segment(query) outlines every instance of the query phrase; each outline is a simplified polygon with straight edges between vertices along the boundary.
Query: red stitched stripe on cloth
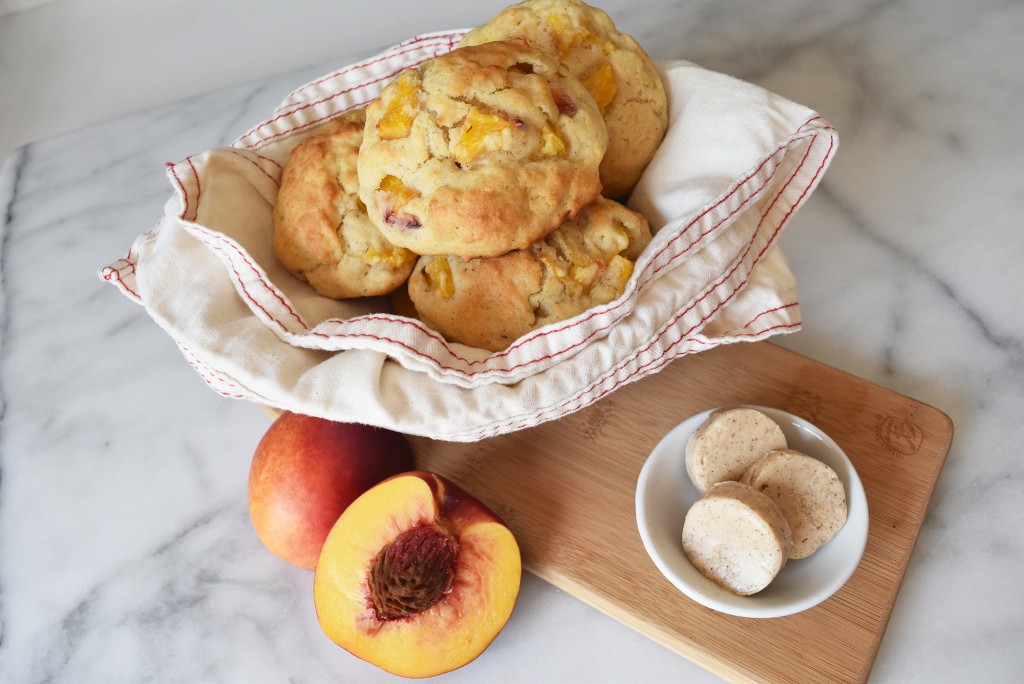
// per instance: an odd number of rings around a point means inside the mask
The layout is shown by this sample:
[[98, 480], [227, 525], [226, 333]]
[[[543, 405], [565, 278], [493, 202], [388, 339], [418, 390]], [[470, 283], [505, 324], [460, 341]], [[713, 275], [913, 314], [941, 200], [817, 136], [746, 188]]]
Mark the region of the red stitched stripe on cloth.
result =
[[[273, 117], [259, 124], [235, 141], [253, 149], [261, 147], [274, 140], [369, 103], [372, 99], [312, 121], [301, 124], [259, 140], [242, 143], [246, 138], [254, 137], [261, 129], [305, 109], [321, 104], [337, 97], [392, 78], [408, 68], [412, 68], [431, 58], [447, 53], [453, 45], [451, 38], [439, 42], [394, 52], [390, 52], [369, 63], [374, 63], [387, 61], [411, 52], [433, 47], [447, 49], [435, 51], [423, 59], [404, 66], [389, 73], [325, 95], [319, 99], [309, 102], [299, 102], [290, 108], [280, 111]], [[330, 80], [331, 75], [321, 80]]]
[[[277, 186], [280, 186], [280, 180], [269, 173], [255, 160], [248, 156], [245, 152], [232, 148], [221, 148], [241, 158], [251, 164], [273, 183]], [[266, 157], [255, 153], [249, 153], [252, 154], [256, 154], [261, 160], [273, 161]], [[280, 165], [277, 165], [280, 170]]]
[[248, 300], [264, 314], [268, 320], [274, 322], [283, 332], [290, 333], [294, 332], [284, 323], [273, 316], [246, 287], [243, 281], [245, 279], [238, 269], [240, 264], [246, 266], [250, 276], [255, 277], [269, 294], [280, 302], [302, 328], [309, 328], [305, 322], [276, 288], [266, 286], [267, 282], [261, 269], [250, 260], [247, 253], [234, 241], [220, 233], [210, 230], [199, 224], [191, 222], [183, 222], [184, 228], [213, 250], [223, 255], [230, 265], [233, 272], [236, 276], [236, 282]]
[[206, 364], [187, 347], [178, 341], [177, 345], [182, 352], [189, 364], [213, 390], [228, 398], [255, 401], [259, 398], [242, 389]]
[[[451, 50], [458, 41], [464, 36], [465, 32], [458, 31], [444, 34], [431, 34], [414, 38], [399, 44], [395, 47], [403, 49], [379, 55], [367, 61], [354, 64], [324, 76], [293, 91], [286, 100], [294, 105], [301, 104], [301, 100], [298, 95], [327, 81], [340, 77], [357, 69], [363, 68], [427, 47], [435, 47], [446, 46]], [[419, 45], [427, 41], [438, 41], [429, 45]]]
[[760, 313], [745, 324], [740, 328], [743, 329], [749, 327], [762, 316], [777, 312], [791, 307], [798, 306], [798, 303], [793, 302], [769, 309]]
[[[137, 303], [143, 303], [142, 297], [128, 284], [124, 278], [125, 273], [131, 274], [135, 274], [135, 263], [123, 258], [111, 265], [103, 268], [101, 271], [101, 276], [105, 281], [114, 282]], [[114, 265], [122, 264], [115, 268]]]

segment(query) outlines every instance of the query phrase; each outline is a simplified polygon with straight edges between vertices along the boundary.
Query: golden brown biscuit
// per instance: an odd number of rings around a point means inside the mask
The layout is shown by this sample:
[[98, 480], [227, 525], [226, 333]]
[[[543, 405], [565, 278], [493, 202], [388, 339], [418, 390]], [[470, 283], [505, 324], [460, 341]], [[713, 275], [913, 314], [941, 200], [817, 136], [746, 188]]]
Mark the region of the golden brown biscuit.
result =
[[454, 50], [402, 73], [368, 106], [366, 128], [358, 162], [361, 196], [373, 221], [391, 241], [421, 254], [448, 254], [469, 258], [498, 255], [528, 246], [571, 217], [601, 192], [598, 169], [606, 147], [606, 129], [596, 104], [581, 83], [556, 62], [519, 40]]
[[633, 270], [634, 261], [652, 237], [645, 217], [611, 200], [599, 197], [578, 216], [528, 248], [497, 257], [466, 260], [452, 256], [425, 256], [420, 258], [409, 281], [409, 294], [422, 320], [450, 340], [493, 351], [500, 351], [529, 331], [554, 322], [570, 318], [593, 306], [609, 302], [621, 295]]
[[464, 36], [459, 46], [477, 45], [496, 40], [524, 39], [549, 54], [554, 55], [588, 88], [600, 107], [608, 128], [608, 150], [600, 169], [604, 196], [615, 198], [628, 194], [655, 153], [667, 128], [667, 100], [664, 86], [652, 61], [640, 45], [629, 35], [619, 31], [605, 12], [577, 0], [528, 0], [507, 8], [487, 23]]
[[308, 282], [319, 294], [336, 299], [387, 294], [403, 283], [413, 268], [417, 255], [390, 243], [370, 221], [357, 195], [358, 186], [356, 161], [362, 137], [365, 118], [363, 109], [332, 120], [294, 149], [283, 171], [281, 185], [273, 213], [275, 225], [274, 248], [281, 263], [296, 276]]

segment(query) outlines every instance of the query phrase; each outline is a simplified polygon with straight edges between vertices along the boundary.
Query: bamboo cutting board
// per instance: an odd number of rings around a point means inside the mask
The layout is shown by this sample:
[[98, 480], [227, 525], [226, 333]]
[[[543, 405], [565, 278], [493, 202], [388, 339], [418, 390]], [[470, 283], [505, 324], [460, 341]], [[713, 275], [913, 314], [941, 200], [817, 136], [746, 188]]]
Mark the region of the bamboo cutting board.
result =
[[[738, 681], [802, 682], [811, 681], [864, 682], [868, 677], [953, 435], [951, 420], [937, 409], [766, 342], [729, 345], [678, 360], [656, 375], [622, 388], [583, 411], [535, 428], [471, 444], [451, 443], [412, 438], [419, 467], [447, 475], [502, 516], [519, 540], [526, 569], [726, 679]], [[869, 536], [863, 560], [847, 584], [830, 599], [801, 614], [773, 619], [739, 618], [716, 613], [686, 598], [661, 575], [645, 551], [636, 527], [634, 499], [637, 477], [648, 454], [672, 427], [704, 409], [736, 402], [772, 406], [799, 415], [820, 427], [842, 447], [857, 469], [867, 494], [870, 519]]]

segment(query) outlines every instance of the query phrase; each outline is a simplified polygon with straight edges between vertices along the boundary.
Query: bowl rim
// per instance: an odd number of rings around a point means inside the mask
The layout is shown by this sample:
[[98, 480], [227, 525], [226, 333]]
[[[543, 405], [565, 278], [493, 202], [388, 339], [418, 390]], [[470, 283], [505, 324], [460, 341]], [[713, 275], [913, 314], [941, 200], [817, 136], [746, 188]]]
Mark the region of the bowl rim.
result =
[[[664, 435], [645, 460], [637, 480], [635, 499], [637, 527], [646, 551], [660, 572], [683, 594], [704, 606], [723, 613], [740, 617], [759, 618], [780, 617], [797, 613], [818, 605], [839, 590], [852, 576], [863, 557], [868, 535], [869, 519], [866, 494], [856, 469], [841, 447], [825, 432], [809, 421], [785, 410], [760, 405], [739, 403], [713, 407], [693, 415], [675, 426]], [[656, 475], [661, 476], [666, 463], [675, 463], [684, 478], [684, 485], [696, 490], [685, 471], [685, 445], [690, 435], [713, 411], [733, 407], [744, 407], [761, 411], [780, 424], [789, 441], [794, 434], [801, 442], [800, 446], [818, 446], [809, 455], [829, 463], [843, 481], [847, 496], [848, 516], [843, 528], [826, 546], [833, 545], [838, 539], [843, 553], [839, 570], [801, 595], [785, 600], [764, 600], [772, 587], [752, 596], [739, 596], [715, 584], [690, 565], [682, 549], [681, 538], [676, 548], [668, 550], [656, 540], [653, 527], [657, 524], [649, 500]], [[805, 572], [812, 566], [815, 554], [807, 558], [789, 561], [780, 573], [780, 578], [795, 564], [800, 564]], [[672, 566], [671, 560], [678, 564], [680, 555], [694, 573], [684, 578]], [[683, 520], [679, 519], [678, 526], [681, 531]]]

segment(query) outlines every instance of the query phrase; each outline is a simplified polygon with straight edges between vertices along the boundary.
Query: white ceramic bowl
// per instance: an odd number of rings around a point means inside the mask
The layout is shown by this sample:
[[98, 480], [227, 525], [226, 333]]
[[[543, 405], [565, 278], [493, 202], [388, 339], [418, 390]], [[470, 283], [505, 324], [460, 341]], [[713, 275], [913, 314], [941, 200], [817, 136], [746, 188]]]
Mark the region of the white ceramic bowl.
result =
[[659, 570], [684, 594], [706, 607], [735, 616], [764, 618], [784, 616], [811, 608], [831, 596], [850, 578], [863, 556], [868, 534], [868, 507], [863, 485], [849, 459], [835, 442], [818, 428], [801, 418], [781, 410], [751, 405], [779, 423], [790, 447], [819, 459], [834, 469], [844, 484], [848, 506], [848, 520], [835, 537], [808, 558], [790, 560], [766, 589], [751, 596], [736, 595], [710, 581], [691, 564], [683, 551], [681, 537], [686, 511], [701, 496], [686, 472], [684, 452], [688, 439], [714, 409], [695, 415], [674, 428], [656, 446], [641, 469], [636, 492], [637, 525], [645, 547]]

